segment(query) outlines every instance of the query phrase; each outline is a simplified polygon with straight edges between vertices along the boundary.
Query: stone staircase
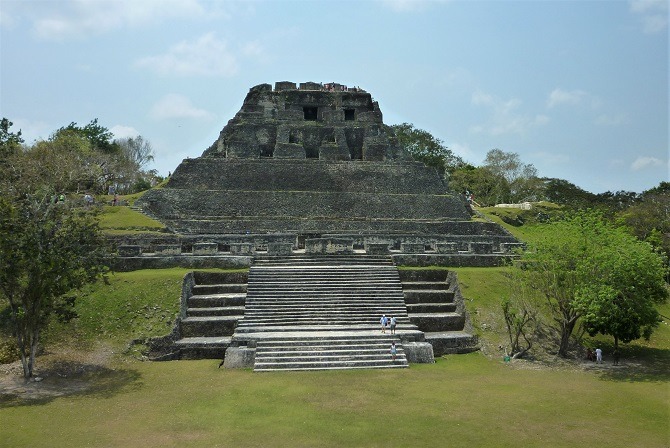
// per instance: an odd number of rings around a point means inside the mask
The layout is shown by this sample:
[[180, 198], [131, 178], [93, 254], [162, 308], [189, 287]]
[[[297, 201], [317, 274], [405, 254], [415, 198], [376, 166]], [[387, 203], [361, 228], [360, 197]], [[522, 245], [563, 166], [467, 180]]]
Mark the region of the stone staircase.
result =
[[[307, 370], [369, 368], [397, 368], [409, 366], [401, 342], [422, 340], [423, 336], [409, 320], [397, 271], [389, 257], [364, 255], [259, 257], [250, 269], [244, 319], [239, 322], [233, 337], [233, 343], [256, 347], [254, 371], [281, 370]], [[397, 318], [396, 334], [381, 333], [379, 320], [383, 313]], [[392, 361], [390, 353], [391, 342], [397, 342], [397, 360]]]
[[185, 279], [184, 291], [182, 295], [182, 314], [179, 324], [179, 333], [181, 337], [174, 343], [182, 359], [220, 359], [224, 357], [225, 351], [230, 344], [235, 328], [244, 315], [244, 307], [246, 299], [247, 281], [247, 272], [237, 272], [212, 273], [197, 271]]
[[478, 340], [471, 332], [462, 297], [459, 290], [455, 272], [445, 270], [436, 269], [432, 270], [399, 270], [409, 319], [425, 334], [425, 339], [433, 345], [434, 356], [456, 353], [467, 353], [478, 349]]

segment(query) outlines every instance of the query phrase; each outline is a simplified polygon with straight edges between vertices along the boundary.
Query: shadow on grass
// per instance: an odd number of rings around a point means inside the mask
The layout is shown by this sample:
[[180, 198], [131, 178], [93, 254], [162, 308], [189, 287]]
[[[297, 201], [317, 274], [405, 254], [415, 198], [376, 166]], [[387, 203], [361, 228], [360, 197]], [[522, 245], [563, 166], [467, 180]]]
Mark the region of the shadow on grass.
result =
[[[118, 369], [95, 365], [91, 365], [72, 362], [59, 363], [57, 369], [51, 369], [40, 373], [44, 378], [40, 381], [26, 381], [21, 377], [10, 377], [3, 379], [0, 385], [0, 407], [33, 406], [47, 404], [60, 397], [81, 397], [110, 398], [120, 393], [136, 390], [142, 386], [141, 375], [136, 369]], [[72, 372], [66, 375], [60, 372]]]
[[[601, 379], [614, 381], [635, 382], [670, 382], [670, 349], [664, 349], [636, 346], [630, 346], [620, 349], [621, 353], [620, 361], [618, 366], [614, 366], [611, 357], [606, 356], [600, 374]], [[611, 354], [614, 346], [602, 344], [605, 354]]]

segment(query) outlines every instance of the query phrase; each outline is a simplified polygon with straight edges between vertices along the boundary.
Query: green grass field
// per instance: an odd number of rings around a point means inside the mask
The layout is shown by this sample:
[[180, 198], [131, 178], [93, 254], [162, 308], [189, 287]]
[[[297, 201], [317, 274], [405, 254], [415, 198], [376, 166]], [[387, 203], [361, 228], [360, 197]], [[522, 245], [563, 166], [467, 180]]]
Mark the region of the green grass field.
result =
[[539, 370], [493, 361], [476, 353], [442, 358], [433, 365], [414, 365], [409, 369], [324, 372], [259, 373], [217, 369], [217, 361], [187, 361], [121, 364], [92, 380], [98, 387], [87, 393], [30, 404], [6, 403], [0, 410], [2, 446], [61, 447], [161, 447], [184, 446], [256, 447], [267, 446], [290, 447], [334, 446], [371, 447], [397, 446], [416, 447], [466, 446], [471, 447], [668, 447], [668, 383], [660, 380], [639, 381], [613, 378], [607, 371]]

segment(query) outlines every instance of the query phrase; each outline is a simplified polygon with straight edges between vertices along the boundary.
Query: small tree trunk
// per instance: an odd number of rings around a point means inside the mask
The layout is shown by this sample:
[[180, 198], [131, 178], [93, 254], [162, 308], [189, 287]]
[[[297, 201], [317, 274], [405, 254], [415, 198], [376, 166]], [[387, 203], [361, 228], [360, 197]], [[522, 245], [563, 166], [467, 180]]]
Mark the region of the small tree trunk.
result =
[[570, 338], [576, 322], [576, 318], [574, 318], [563, 322], [561, 326], [561, 337], [558, 354], [564, 358], [568, 358], [568, 353]]

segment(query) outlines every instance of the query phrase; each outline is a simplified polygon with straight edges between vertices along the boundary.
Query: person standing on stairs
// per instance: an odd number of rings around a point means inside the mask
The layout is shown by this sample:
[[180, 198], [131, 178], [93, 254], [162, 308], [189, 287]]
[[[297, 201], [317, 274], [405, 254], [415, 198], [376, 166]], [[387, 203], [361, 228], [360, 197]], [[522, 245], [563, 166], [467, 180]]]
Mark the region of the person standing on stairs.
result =
[[392, 361], [395, 362], [397, 353], [397, 350], [395, 342], [392, 342], [391, 349], [390, 347], [390, 352], [392, 357]]
[[395, 334], [396, 324], [396, 318], [393, 316], [391, 316], [390, 321], [390, 330], [391, 334]]
[[381, 328], [381, 332], [384, 333], [385, 333], [386, 326], [388, 321], [388, 320], [384, 313], [381, 318], [380, 320]]

